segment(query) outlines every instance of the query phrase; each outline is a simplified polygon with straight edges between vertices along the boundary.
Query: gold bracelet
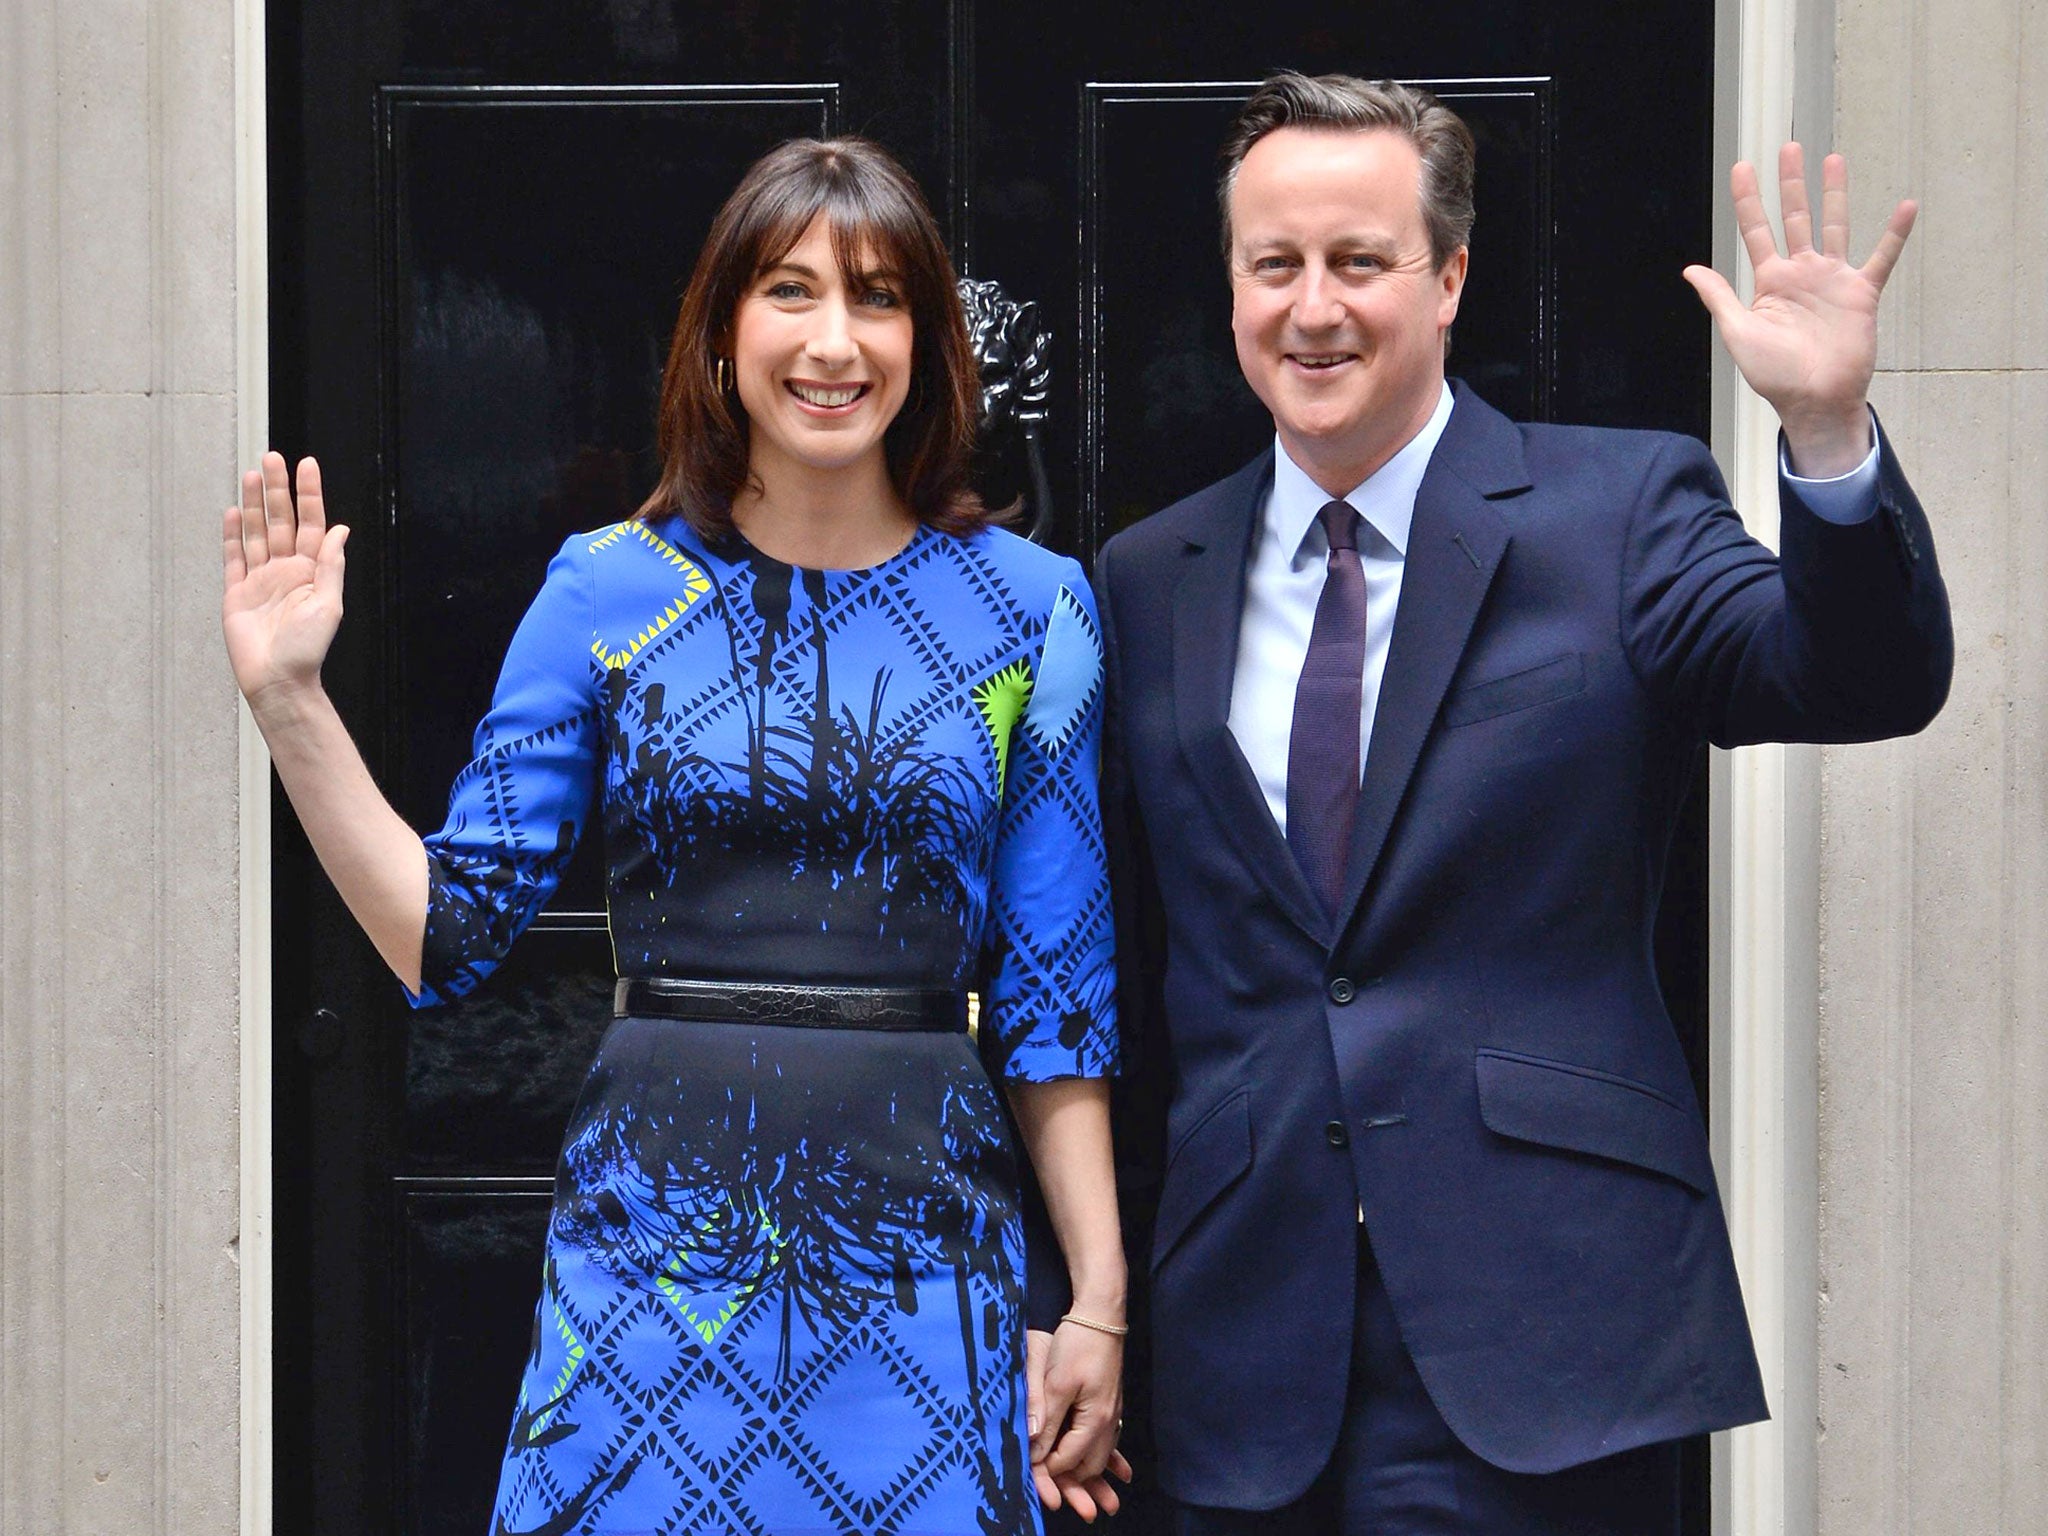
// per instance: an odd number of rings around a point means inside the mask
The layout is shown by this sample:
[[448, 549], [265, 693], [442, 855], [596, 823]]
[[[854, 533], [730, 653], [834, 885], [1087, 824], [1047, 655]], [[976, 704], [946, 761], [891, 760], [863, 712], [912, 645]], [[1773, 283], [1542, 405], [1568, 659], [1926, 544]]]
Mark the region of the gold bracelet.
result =
[[1090, 1330], [1121, 1338], [1129, 1333], [1128, 1325], [1106, 1323], [1094, 1320], [1069, 1312], [1061, 1317], [1060, 1322], [1074, 1324]]

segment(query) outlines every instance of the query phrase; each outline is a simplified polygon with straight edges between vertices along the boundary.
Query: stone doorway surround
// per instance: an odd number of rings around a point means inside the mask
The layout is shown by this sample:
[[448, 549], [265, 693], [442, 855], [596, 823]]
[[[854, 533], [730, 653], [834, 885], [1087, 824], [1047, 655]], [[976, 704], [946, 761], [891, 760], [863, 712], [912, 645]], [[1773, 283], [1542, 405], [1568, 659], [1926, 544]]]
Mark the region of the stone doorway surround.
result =
[[[265, 440], [263, 0], [12, 0], [0, 15], [0, 1536], [269, 1531], [267, 767], [218, 654], [217, 513]], [[1947, 713], [1922, 738], [1873, 748], [1746, 750], [1714, 764], [1716, 1148], [1777, 1419], [1716, 1446], [1717, 1524], [1732, 1536], [2026, 1530], [2048, 1498], [2048, 1023], [2048, 203], [2048, 0], [1719, 0], [1720, 143], [1765, 161], [1788, 128], [1851, 154], [1864, 249], [1880, 208], [1912, 191], [1925, 221], [1887, 299], [1877, 403], [1934, 516], [1956, 607], [1959, 676]], [[1770, 423], [1718, 377], [1716, 447], [1754, 527], [1772, 529]]]

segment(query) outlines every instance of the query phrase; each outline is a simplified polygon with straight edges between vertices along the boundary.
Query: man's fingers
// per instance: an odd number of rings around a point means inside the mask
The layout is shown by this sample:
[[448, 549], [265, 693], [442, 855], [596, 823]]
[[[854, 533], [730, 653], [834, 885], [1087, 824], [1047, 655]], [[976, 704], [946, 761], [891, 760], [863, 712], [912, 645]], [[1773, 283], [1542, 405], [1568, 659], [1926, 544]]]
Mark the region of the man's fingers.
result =
[[315, 459], [306, 456], [298, 462], [296, 474], [297, 496], [297, 518], [296, 545], [298, 552], [314, 558], [319, 553], [327, 526], [319, 465]]
[[1901, 254], [1917, 218], [1917, 202], [1903, 199], [1895, 208], [1882, 235], [1861, 270], [1867, 279], [1880, 290], [1885, 286]]
[[1120, 1497], [1111, 1481], [1104, 1475], [1088, 1481], [1087, 1488], [1101, 1514], [1113, 1516], [1120, 1510]]
[[247, 563], [242, 544], [241, 511], [240, 506], [231, 506], [226, 509], [223, 520], [224, 587], [230, 588], [247, 577]]
[[1746, 312], [1741, 300], [1727, 280], [1711, 268], [1695, 264], [1684, 269], [1682, 275], [1692, 287], [1718, 326], [1726, 333], [1730, 326], [1739, 322]]
[[1813, 230], [1803, 163], [1803, 149], [1793, 141], [1781, 147], [1779, 162], [1780, 200], [1787, 255], [1795, 256], [1813, 249]]
[[1062, 1497], [1058, 1484], [1040, 1462], [1033, 1462], [1031, 1469], [1032, 1479], [1042, 1505], [1049, 1510], [1056, 1510], [1061, 1507]]
[[268, 554], [281, 559], [292, 554], [296, 544], [296, 532], [287, 467], [282, 455], [272, 451], [264, 454], [262, 461], [262, 483]]
[[1754, 167], [1746, 162], [1738, 162], [1730, 171], [1730, 187], [1738, 230], [1752, 266], [1759, 269], [1777, 257], [1778, 251], [1761, 195], [1760, 187]]
[[1065, 1485], [1063, 1491], [1066, 1503], [1079, 1518], [1088, 1523], [1093, 1523], [1097, 1513], [1097, 1507], [1087, 1482], [1073, 1482]]
[[1846, 161], [1840, 154], [1830, 154], [1823, 161], [1822, 232], [1821, 249], [1824, 255], [1846, 261], [1849, 247], [1849, 209]]

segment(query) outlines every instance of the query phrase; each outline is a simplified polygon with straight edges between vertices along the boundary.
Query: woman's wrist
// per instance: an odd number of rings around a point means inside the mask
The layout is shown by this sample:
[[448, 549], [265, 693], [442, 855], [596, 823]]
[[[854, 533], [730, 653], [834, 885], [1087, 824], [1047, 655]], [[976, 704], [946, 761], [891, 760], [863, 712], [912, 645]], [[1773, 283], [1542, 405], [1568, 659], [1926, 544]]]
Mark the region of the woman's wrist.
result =
[[317, 672], [308, 679], [285, 679], [269, 684], [246, 696], [252, 714], [267, 739], [275, 732], [287, 732], [333, 706], [325, 696], [322, 680]]
[[1125, 1276], [1120, 1272], [1112, 1276], [1072, 1277], [1069, 1313], [1107, 1324], [1122, 1325], [1125, 1321], [1127, 1288]]

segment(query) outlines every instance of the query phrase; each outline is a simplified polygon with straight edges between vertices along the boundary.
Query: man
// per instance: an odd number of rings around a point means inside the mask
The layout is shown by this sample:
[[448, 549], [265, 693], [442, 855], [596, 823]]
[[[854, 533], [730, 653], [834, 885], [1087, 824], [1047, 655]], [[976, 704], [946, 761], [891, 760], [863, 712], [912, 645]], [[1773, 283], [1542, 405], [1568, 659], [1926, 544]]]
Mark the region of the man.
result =
[[1781, 158], [1787, 253], [1778, 255], [1749, 166], [1731, 179], [1759, 296], [1747, 309], [1712, 271], [1687, 269], [1738, 366], [1783, 422], [1783, 562], [1745, 535], [1705, 450], [1673, 435], [1514, 425], [1444, 377], [1445, 346], [1466, 277], [1473, 149], [1464, 125], [1426, 94], [1382, 83], [1280, 75], [1251, 99], [1227, 144], [1222, 191], [1238, 360], [1276, 424], [1272, 452], [1110, 541], [1098, 571], [1114, 707], [1106, 786], [1128, 888], [1126, 1018], [1144, 1028], [1135, 1068], [1166, 1102], [1150, 1296], [1158, 1470], [1188, 1532], [1668, 1533], [1676, 1527], [1677, 1439], [1766, 1415], [1699, 1110], [1653, 971], [1651, 938], [1674, 823], [1706, 743], [1867, 739], [1920, 730], [1945, 699], [1953, 645], [1926, 523], [1867, 407], [1879, 293], [1913, 222], [1903, 203], [1865, 266], [1848, 265], [1845, 171], [1827, 161], [1817, 246], [1797, 146]]

